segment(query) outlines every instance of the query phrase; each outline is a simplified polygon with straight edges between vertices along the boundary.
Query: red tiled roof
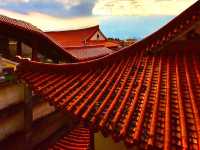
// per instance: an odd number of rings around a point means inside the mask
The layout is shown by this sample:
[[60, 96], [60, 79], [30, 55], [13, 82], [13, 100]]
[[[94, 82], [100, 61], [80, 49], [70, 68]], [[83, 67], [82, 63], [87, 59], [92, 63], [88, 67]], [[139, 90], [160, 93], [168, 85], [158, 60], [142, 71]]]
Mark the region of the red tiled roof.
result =
[[[185, 46], [177, 45], [175, 49], [169, 44], [175, 39], [190, 28], [196, 25], [200, 20], [200, 1], [197, 2], [165, 26], [143, 40], [131, 46], [99, 59], [81, 63], [56, 65], [57, 64], [45, 64], [26, 60], [22, 60], [17, 69], [19, 77], [27, 82], [35, 92], [48, 101], [58, 109], [70, 113], [84, 121], [95, 129], [100, 130], [105, 135], [112, 135], [114, 140], [124, 140], [127, 146], [134, 145], [142, 148], [163, 149], [192, 149], [196, 150], [200, 149], [200, 52], [200, 46], [198, 43], [195, 48], [190, 43]], [[168, 47], [159, 51], [164, 45], [168, 45]]]
[[[62, 69], [64, 73], [56, 73], [56, 71], [46, 72], [41, 72], [41, 68], [36, 71], [29, 71], [23, 72], [22, 78], [30, 85], [35, 92], [43, 97], [58, 109], [67, 112], [71, 113], [88, 123], [95, 128], [99, 129], [105, 134], [111, 134], [115, 140], [123, 139], [127, 145], [138, 144], [145, 146], [152, 146], [155, 148], [164, 148], [168, 149], [173, 148], [185, 148], [196, 149], [200, 148], [200, 82], [199, 77], [200, 67], [200, 58], [199, 52], [197, 53], [179, 51], [174, 55], [170, 54], [151, 56], [153, 55], [138, 54], [130, 56], [121, 60], [113, 60], [112, 64], [108, 65], [105, 64], [94, 69], [88, 69], [88, 71], [79, 71], [79, 73], [73, 73], [73, 71], [66, 73], [68, 69]], [[25, 64], [30, 68], [34, 68], [37, 66]]]
[[82, 61], [98, 58], [112, 53], [113, 52], [112, 50], [107, 48], [103, 46], [91, 46], [87, 47], [87, 46], [85, 47], [81, 47], [66, 49], [67, 52], [76, 58], [80, 61]]
[[103, 45], [108, 48], [115, 48], [116, 46], [116, 48], [120, 46], [120, 43], [115, 41], [109, 41], [105, 40], [103, 41], [99, 40], [101, 41], [88, 41], [87, 45]]
[[87, 150], [91, 149], [92, 145], [92, 141], [95, 140], [90, 138], [92, 138], [91, 134], [93, 134], [90, 130], [90, 129], [82, 127], [78, 127], [72, 130], [68, 133], [59, 139], [52, 145], [47, 149], [50, 150], [82, 150]]
[[[60, 44], [55, 41], [50, 37], [39, 29], [31, 24], [20, 20], [18, 20], [1, 15], [0, 16], [0, 25], [1, 27], [0, 32], [1, 34], [5, 34], [15, 38], [16, 39], [24, 39], [26, 40], [22, 42], [26, 42], [29, 41], [28, 44], [38, 41], [38, 45], [44, 46], [42, 45], [44, 45], [56, 50], [61, 53], [69, 59], [73, 61], [76, 61], [76, 59], [65, 51], [65, 50]], [[25, 37], [27, 38], [24, 38]]]
[[99, 25], [87, 28], [75, 30], [62, 31], [58, 31], [46, 32], [46, 34], [47, 34], [51, 37], [56, 41], [62, 45], [62, 46], [66, 48], [66, 47], [73, 46], [80, 46], [85, 44], [83, 43], [89, 39], [92, 35], [98, 31], [99, 31], [99, 26], [97, 26]]
[[110, 41], [106, 41], [108, 42], [105, 42], [105, 47], [111, 48], [114, 47], [112, 48], [116, 47], [119, 47], [120, 45], [120, 43]]

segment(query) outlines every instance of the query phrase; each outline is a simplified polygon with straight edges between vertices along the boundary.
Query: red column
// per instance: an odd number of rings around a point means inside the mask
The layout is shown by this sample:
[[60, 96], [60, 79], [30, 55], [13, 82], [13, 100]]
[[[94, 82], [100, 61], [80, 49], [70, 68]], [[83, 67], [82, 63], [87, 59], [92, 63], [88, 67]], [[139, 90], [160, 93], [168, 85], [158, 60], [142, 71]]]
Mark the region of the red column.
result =
[[21, 41], [17, 41], [17, 48], [16, 55], [22, 56], [20, 55], [22, 55], [22, 42]]
[[37, 42], [33, 42], [32, 51], [32, 59], [33, 61], [37, 61], [38, 60], [37, 53], [38, 47], [38, 43]]
[[91, 150], [95, 150], [95, 142], [94, 139], [95, 141], [94, 137], [95, 139], [94, 132], [91, 128], [90, 130], [90, 148]]
[[26, 85], [24, 85], [24, 150], [28, 150], [27, 149], [31, 150], [32, 148], [32, 130], [33, 114], [33, 103], [32, 103], [33, 101], [32, 92], [30, 88]]
[[0, 37], [0, 53], [1, 53], [5, 56], [10, 56], [9, 45], [9, 40], [8, 39], [4, 37]]

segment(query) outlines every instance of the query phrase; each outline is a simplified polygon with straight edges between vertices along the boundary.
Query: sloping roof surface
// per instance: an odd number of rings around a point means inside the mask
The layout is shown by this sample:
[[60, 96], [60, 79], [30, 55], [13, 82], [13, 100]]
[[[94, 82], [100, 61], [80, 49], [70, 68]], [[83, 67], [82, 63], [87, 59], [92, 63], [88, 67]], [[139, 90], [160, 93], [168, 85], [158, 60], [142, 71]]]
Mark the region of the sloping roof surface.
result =
[[90, 139], [93, 137], [91, 136], [92, 132], [91, 133], [90, 129], [82, 127], [76, 127], [76, 128], [72, 130], [68, 133], [59, 139], [52, 145], [47, 149], [50, 150], [90, 150], [92, 147], [92, 141], [95, 139]]
[[80, 61], [92, 59], [101, 57], [112, 53], [113, 52], [112, 50], [107, 48], [103, 46], [97, 46], [93, 47], [82, 47], [76, 48], [66, 49], [67, 52], [76, 58]]
[[101, 40], [103, 41], [99, 40], [101, 41], [88, 41], [87, 45], [102, 45], [108, 48], [116, 48], [120, 46], [120, 42], [116, 41], [115, 41]]
[[35, 26], [34, 26], [31, 24], [27, 22], [21, 20], [17, 20], [12, 18], [10, 18], [6, 16], [0, 15], [0, 22], [2, 23], [6, 23], [12, 25], [17, 27], [15, 28], [20, 28], [26, 30], [40, 32], [41, 32], [43, 31], [39, 29]]
[[86, 121], [95, 128], [99, 129], [106, 134], [112, 134], [115, 140], [124, 139], [127, 145], [137, 144], [142, 143], [143, 146], [152, 146], [155, 148], [189, 148], [197, 149], [200, 145], [200, 82], [199, 78], [200, 74], [200, 57], [199, 53], [184, 52], [180, 51], [173, 56], [167, 55], [150, 56], [142, 54], [136, 54], [120, 61], [113, 61], [112, 65], [105, 65], [95, 69], [89, 69], [87, 72], [73, 73], [68, 74], [62, 73], [32, 71], [24, 72], [22, 78], [29, 84], [35, 92], [43, 97], [60, 110], [71, 113]]
[[74, 30], [62, 31], [58, 31], [46, 32], [46, 34], [47, 34], [64, 47], [75, 46], [80, 46], [80, 44], [84, 44], [84, 41], [87, 40], [88, 40], [88, 38], [99, 30], [99, 26], [95, 26], [91, 27], [82, 29]]
[[58, 109], [65, 112], [69, 112], [87, 123], [94, 129], [99, 130], [105, 135], [111, 135], [115, 141], [124, 140], [127, 146], [137, 146], [141, 148], [163, 149], [167, 150], [172, 149], [192, 149], [196, 150], [200, 149], [200, 52], [200, 47], [198, 43], [195, 49], [193, 45], [187, 44], [187, 48], [177, 44], [176, 49], [172, 46], [157, 52], [163, 45], [168, 45], [179, 36], [195, 25], [200, 21], [200, 1], [197, 2], [169, 23], [148, 37], [131, 46], [109, 55], [102, 58], [82, 63], [58, 65], [54, 64], [44, 64], [37, 62], [33, 62], [23, 59], [18, 67], [18, 73], [19, 77], [27, 82], [35, 92], [43, 97]]

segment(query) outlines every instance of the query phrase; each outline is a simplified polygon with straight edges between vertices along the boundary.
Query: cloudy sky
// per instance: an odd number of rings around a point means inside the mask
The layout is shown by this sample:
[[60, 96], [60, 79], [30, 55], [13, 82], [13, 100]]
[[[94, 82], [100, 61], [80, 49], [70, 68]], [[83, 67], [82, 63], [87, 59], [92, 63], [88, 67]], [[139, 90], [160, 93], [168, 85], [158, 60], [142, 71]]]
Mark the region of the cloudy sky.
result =
[[35, 25], [41, 29], [46, 31], [53, 30], [64, 30], [80, 28], [91, 26], [99, 24], [101, 28], [106, 35], [111, 37], [122, 38], [122, 39], [134, 37], [138, 38], [142, 38], [160, 27], [166, 23], [170, 20], [175, 16], [184, 10], [197, 1], [198, 0], [0, 0], [0, 14], [30, 22]]

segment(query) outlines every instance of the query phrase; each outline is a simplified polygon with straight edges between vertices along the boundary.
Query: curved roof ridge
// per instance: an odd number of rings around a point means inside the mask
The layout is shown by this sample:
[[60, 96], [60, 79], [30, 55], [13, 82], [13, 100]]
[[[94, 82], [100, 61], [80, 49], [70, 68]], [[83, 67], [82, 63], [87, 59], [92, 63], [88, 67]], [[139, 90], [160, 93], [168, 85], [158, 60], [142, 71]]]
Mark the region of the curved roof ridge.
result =
[[32, 65], [36, 67], [40, 67], [44, 68], [47, 66], [52, 69], [59, 70], [62, 68], [64, 69], [70, 68], [70, 69], [77, 66], [79, 69], [79, 66], [84, 66], [91, 65], [91, 66], [98, 63], [103, 63], [104, 61], [108, 61], [117, 56], [123, 55], [129, 55], [135, 51], [140, 50], [145, 50], [147, 51], [161, 48], [163, 45], [167, 45], [170, 42], [176, 38], [185, 31], [192, 27], [195, 24], [199, 21], [200, 21], [200, 1], [198, 1], [195, 3], [176, 17], [173, 19], [168, 23], [156, 31], [145, 38], [137, 42], [132, 45], [122, 49], [118, 51], [108, 55], [100, 58], [87, 61], [78, 63], [58, 64], [48, 64], [30, 61], [25, 61], [21, 60], [24, 64], [28, 65]]
[[65, 49], [63, 48], [62, 47], [59, 43], [54, 40], [49, 36], [41, 30], [35, 26], [27, 22], [20, 20], [12, 18], [2, 15], [0, 15], [0, 26], [2, 25], [6, 25], [6, 27], [14, 28], [14, 30], [19, 30], [20, 32], [23, 31], [25, 35], [26, 34], [30, 34], [32, 36], [26, 36], [29, 37], [31, 40], [31, 38], [36, 37], [44, 40], [50, 45], [55, 48], [64, 55], [72, 60], [76, 61], [76, 58], [71, 55], [72, 54], [67, 53]]
[[40, 31], [40, 32], [43, 31], [32, 24], [28, 22], [21, 20], [9, 17], [4, 15], [0, 15], [0, 22], [4, 22], [3, 19], [6, 19], [14, 21], [12, 22], [8, 22], [11, 24], [24, 28], [24, 26], [29, 27], [33, 30]]
[[84, 28], [75, 29], [65, 30], [51, 31], [45, 31], [45, 33], [50, 33], [53, 32], [51, 33], [62, 32], [69, 32], [74, 31], [72, 32], [77, 31], [83, 30], [94, 29], [99, 29], [99, 25], [94, 25], [96, 26], [91, 26]]
[[115, 60], [109, 63], [97, 65], [95, 69], [93, 68], [86, 71], [80, 70], [83, 68], [80, 64], [78, 72], [74, 72], [74, 66], [72, 66], [71, 71], [67, 71], [57, 65], [51, 65], [58, 70], [58, 68], [63, 72], [47, 71], [48, 66], [44, 65], [43, 69], [34, 70], [34, 66], [29, 67], [24, 70], [18, 70], [17, 77], [26, 82], [34, 93], [41, 96], [43, 100], [48, 102], [56, 107], [60, 111], [71, 114], [73, 118], [83, 121], [85, 125], [90, 127], [95, 132], [100, 132], [105, 136], [110, 136], [115, 142], [124, 141], [125, 145], [131, 148], [146, 149], [196, 149], [200, 148], [200, 135], [199, 131], [200, 127], [199, 120], [200, 113], [199, 92], [199, 84], [198, 79], [199, 75], [200, 57], [196, 51], [191, 52], [186, 50], [180, 51], [170, 51], [173, 53], [169, 53], [154, 55], [144, 55], [139, 53], [134, 56], [125, 57], [128, 59]]

